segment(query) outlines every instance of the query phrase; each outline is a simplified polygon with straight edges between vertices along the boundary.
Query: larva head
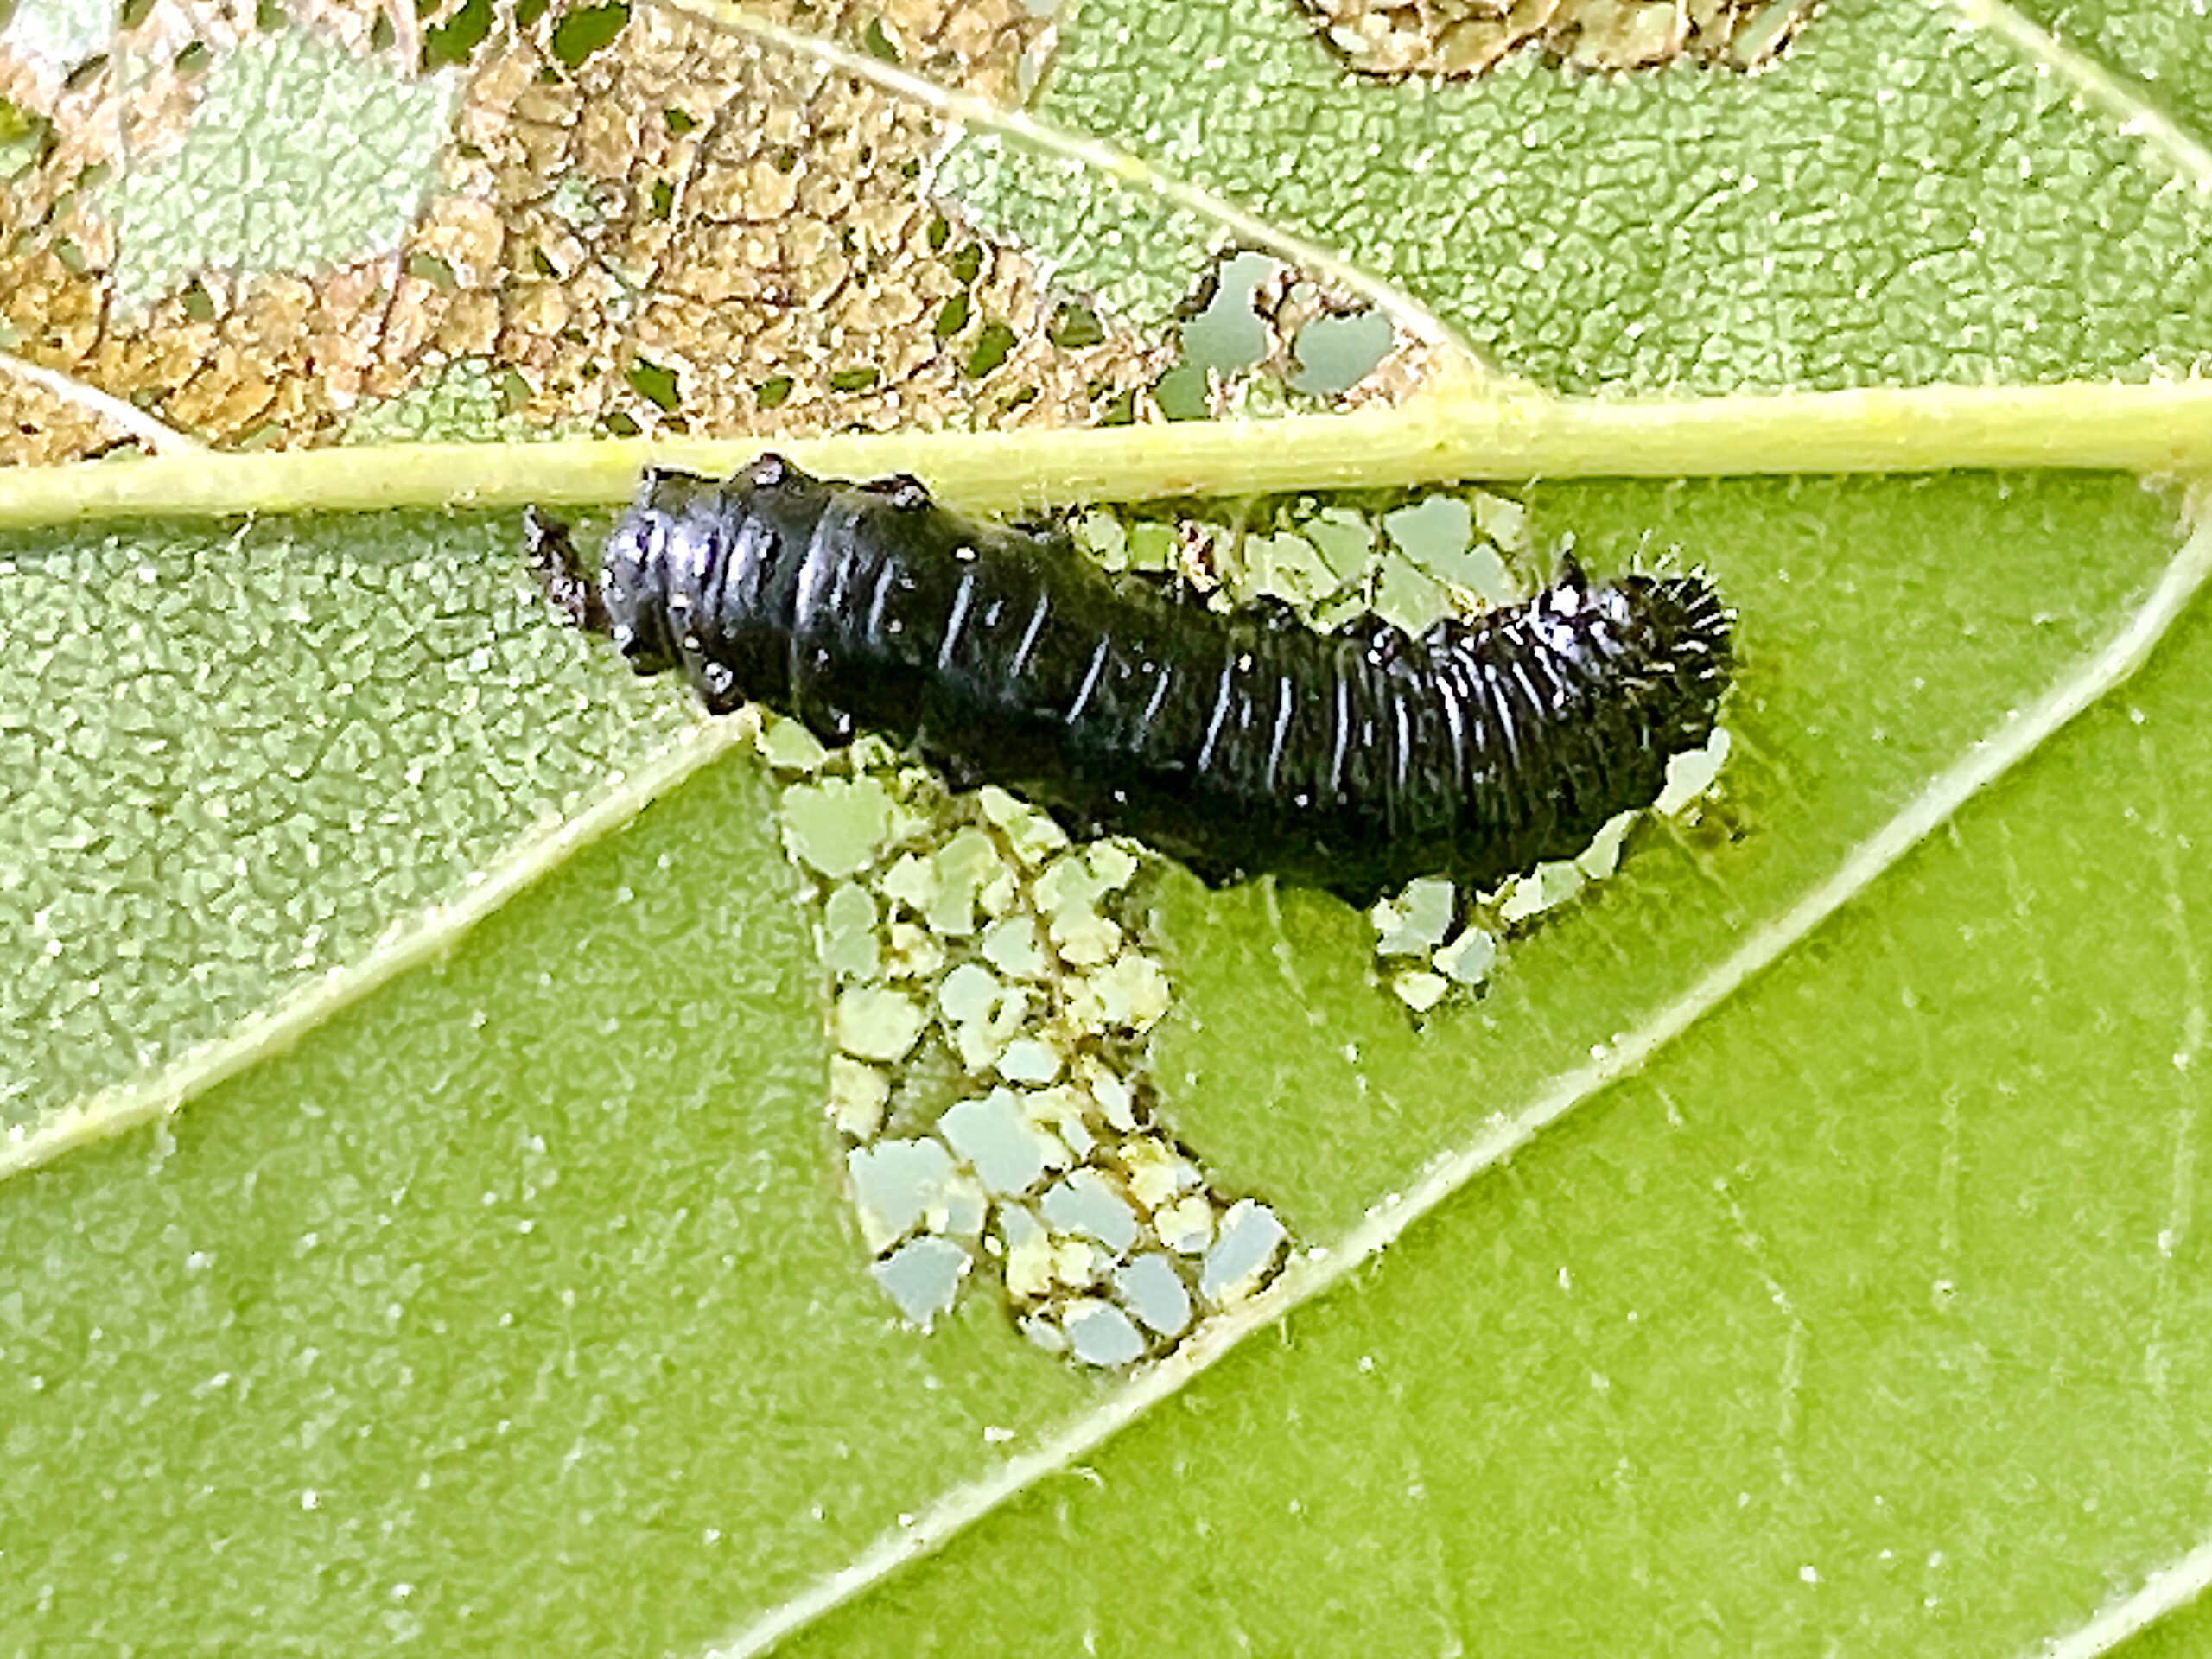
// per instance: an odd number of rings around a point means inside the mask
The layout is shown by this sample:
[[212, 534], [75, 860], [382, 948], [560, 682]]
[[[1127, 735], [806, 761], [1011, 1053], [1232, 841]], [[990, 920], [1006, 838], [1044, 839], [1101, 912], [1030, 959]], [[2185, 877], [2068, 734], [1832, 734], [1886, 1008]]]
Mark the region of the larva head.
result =
[[710, 550], [695, 512], [702, 492], [713, 488], [708, 480], [690, 474], [647, 468], [632, 504], [616, 523], [603, 551], [598, 582], [610, 636], [637, 672], [646, 675], [677, 666], [681, 660], [678, 612], [690, 608], [682, 595], [683, 569], [705, 563]]
[[532, 505], [525, 509], [524, 524], [525, 553], [554, 607], [570, 625], [590, 632], [606, 632], [609, 626], [597, 582], [589, 575], [574, 545], [569, 525]]

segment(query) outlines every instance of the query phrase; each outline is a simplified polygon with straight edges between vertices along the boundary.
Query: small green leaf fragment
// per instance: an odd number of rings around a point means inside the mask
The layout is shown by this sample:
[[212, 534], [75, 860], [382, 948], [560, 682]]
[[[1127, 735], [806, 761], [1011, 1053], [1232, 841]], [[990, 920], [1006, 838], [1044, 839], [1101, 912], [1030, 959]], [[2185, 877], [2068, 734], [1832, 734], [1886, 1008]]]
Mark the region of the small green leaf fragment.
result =
[[818, 772], [827, 761], [827, 751], [801, 721], [772, 717], [764, 721], [758, 743], [763, 758], [773, 768], [780, 772], [810, 774]]
[[1406, 556], [1426, 574], [1495, 604], [1516, 598], [1517, 585], [1494, 547], [1475, 543], [1474, 510], [1470, 501], [1459, 496], [1438, 494], [1383, 516], [1384, 531]]
[[1128, 546], [1128, 530], [1117, 516], [1103, 509], [1094, 509], [1078, 517], [1070, 527], [1072, 538], [1085, 554], [1106, 569], [1117, 570], [1126, 568]]
[[935, 896], [923, 909], [925, 921], [936, 932], [950, 937], [965, 937], [975, 932], [976, 900], [982, 889], [1007, 873], [989, 836], [972, 827], [956, 835], [936, 855], [937, 884]]
[[1300, 524], [1300, 535], [1313, 546], [1334, 578], [1341, 583], [1363, 573], [1374, 552], [1375, 531], [1371, 521], [1362, 516], [1340, 507], [1322, 511]]
[[971, 378], [981, 378], [1000, 367], [1013, 352], [1019, 339], [1013, 328], [1002, 321], [995, 321], [986, 325], [981, 332], [965, 365], [965, 374]]
[[1392, 988], [1398, 996], [1416, 1013], [1425, 1013], [1433, 1008], [1448, 993], [1451, 982], [1439, 975], [1424, 970], [1414, 970], [1395, 975], [1392, 980]]
[[968, 290], [963, 289], [949, 296], [939, 310], [933, 326], [933, 336], [940, 342], [950, 340], [967, 327], [971, 316], [972, 302]]
[[836, 887], [823, 906], [819, 944], [822, 963], [830, 973], [846, 978], [871, 979], [879, 976], [881, 966], [881, 942], [877, 929], [877, 909], [874, 899], [865, 887], [848, 883]]
[[1221, 1219], [1215, 1243], [1206, 1255], [1200, 1279], [1200, 1293], [1217, 1306], [1224, 1306], [1248, 1296], [1270, 1268], [1288, 1239], [1287, 1230], [1271, 1210], [1252, 1199], [1237, 1201]]
[[1162, 414], [1170, 421], [1196, 420], [1206, 417], [1211, 382], [1205, 370], [1198, 365], [1183, 361], [1166, 370], [1154, 384], [1153, 390], [1154, 399]]
[[1449, 577], [1453, 575], [1452, 563], [1465, 554], [1472, 537], [1472, 513], [1467, 502], [1449, 494], [1434, 494], [1384, 514], [1382, 524], [1386, 535], [1406, 556], [1425, 569]]
[[[1030, 1018], [1032, 995], [1024, 988], [1003, 988], [994, 982], [994, 1000], [986, 1009], [958, 1021], [950, 1034], [963, 1067], [979, 1077], [993, 1070], [1001, 1053], [1017, 1035]], [[960, 1001], [972, 1001], [972, 988], [963, 987]], [[971, 963], [954, 971], [957, 974], [975, 965]]]
[[457, 277], [449, 263], [434, 254], [417, 251], [409, 254], [404, 263], [404, 269], [408, 276], [428, 282], [443, 292], [453, 292], [459, 285]]
[[957, 1170], [951, 1155], [938, 1140], [925, 1138], [881, 1141], [847, 1154], [847, 1172], [864, 1237], [872, 1251], [880, 1251], [925, 1223], [933, 1211], [947, 1211], [964, 1179]]
[[1679, 813], [1713, 787], [1733, 741], [1726, 728], [1716, 729], [1706, 745], [1696, 750], [1684, 752], [1669, 758], [1666, 784], [1655, 806], [1656, 812], [1669, 816]]
[[1085, 306], [1070, 301], [1062, 304], [1055, 313], [1047, 328], [1047, 338], [1052, 344], [1063, 350], [1077, 350], [1101, 344], [1105, 337], [1105, 329], [1095, 312]]
[[857, 1141], [873, 1138], [882, 1128], [889, 1096], [889, 1080], [876, 1068], [841, 1054], [830, 1058], [828, 1096], [831, 1121], [841, 1133]]
[[999, 1057], [996, 1066], [1001, 1075], [1013, 1083], [1033, 1085], [1050, 1084], [1060, 1076], [1061, 1056], [1052, 1045], [1034, 1038], [1021, 1038], [1009, 1043]]
[[1287, 382], [1294, 391], [1314, 396], [1335, 397], [1363, 381], [1389, 353], [1395, 341], [1395, 330], [1387, 315], [1372, 309], [1346, 316], [1326, 315], [1316, 318], [1298, 331], [1292, 346], [1295, 365]]
[[1539, 864], [1535, 870], [1511, 881], [1498, 912], [1500, 918], [1510, 924], [1522, 921], [1567, 901], [1586, 885], [1586, 877], [1573, 861], [1561, 861]]
[[893, 922], [888, 931], [889, 951], [887, 966], [890, 976], [903, 978], [927, 978], [935, 976], [944, 964], [944, 950], [932, 934], [911, 922]]
[[0, 182], [11, 180], [35, 167], [49, 140], [50, 130], [41, 118], [0, 99]]
[[1417, 634], [1452, 609], [1449, 594], [1444, 585], [1402, 559], [1386, 560], [1376, 585], [1372, 610], [1410, 634]]
[[1176, 542], [1173, 530], [1169, 525], [1154, 521], [1147, 521], [1130, 526], [1128, 539], [1128, 569], [1139, 571], [1166, 571], [1176, 568]]
[[937, 861], [912, 853], [903, 855], [890, 868], [878, 886], [883, 894], [914, 914], [925, 914], [935, 901], [940, 887]]
[[783, 837], [791, 855], [824, 876], [852, 875], [872, 863], [888, 831], [891, 802], [884, 785], [871, 777], [851, 780], [834, 779], [793, 785], [783, 793], [781, 816]]
[[[1057, 1356], [1067, 1353], [1069, 1349], [1068, 1338], [1058, 1322], [1043, 1313], [1022, 1319], [1019, 1327], [1024, 1336], [1044, 1352]], [[1040, 1255], [1049, 1263], [1050, 1248], [1048, 1244], [1030, 1246], [1028, 1253], [1032, 1258]], [[1037, 1281], [1037, 1291], [1016, 1291], [1017, 1295], [1039, 1294], [1050, 1285], [1049, 1276]], [[1014, 1259], [1009, 1256], [1008, 1281], [1010, 1290], [1015, 1284]], [[1029, 1276], [1024, 1275], [1023, 1284], [1030, 1282]]]
[[1378, 954], [1403, 956], [1424, 954], [1443, 941], [1454, 917], [1456, 890], [1452, 881], [1426, 877], [1411, 883], [1394, 899], [1376, 904], [1370, 914], [1378, 935], [1376, 948]]
[[1141, 1206], [1154, 1211], [1198, 1185], [1199, 1178], [1194, 1166], [1163, 1141], [1149, 1137], [1136, 1137], [1124, 1143], [1117, 1151], [1130, 1193]]
[[1083, 1091], [1065, 1083], [1028, 1090], [1024, 1098], [1032, 1121], [1050, 1130], [1079, 1160], [1087, 1159], [1099, 1143], [1086, 1115], [1090, 1103]]
[[952, 969], [938, 988], [938, 1001], [947, 1020], [957, 1026], [989, 1019], [1006, 993], [1004, 985], [982, 967], [969, 962]]
[[1214, 1212], [1203, 1195], [1193, 1193], [1160, 1207], [1153, 1216], [1154, 1230], [1166, 1247], [1178, 1255], [1194, 1256], [1201, 1255], [1211, 1247], [1215, 1237]]
[[925, 1236], [911, 1240], [871, 1268], [871, 1274], [909, 1323], [928, 1331], [935, 1319], [951, 1309], [961, 1282], [973, 1264], [971, 1251], [954, 1241], [937, 1236]]
[[948, 269], [957, 281], [964, 285], [974, 284], [982, 268], [983, 251], [980, 245], [970, 241], [952, 255], [945, 262]]
[[1087, 900], [1071, 900], [1053, 911], [1049, 927], [1057, 952], [1064, 962], [1077, 967], [1103, 963], [1119, 948], [1122, 936], [1121, 928]]
[[1251, 582], [1259, 589], [1298, 605], [1308, 604], [1331, 592], [1338, 583], [1336, 576], [1313, 543], [1299, 534], [1281, 533], [1248, 538], [1243, 549]]
[[1095, 1056], [1084, 1058], [1077, 1066], [1080, 1083], [1111, 1128], [1123, 1135], [1134, 1134], [1137, 1125], [1135, 1093], [1128, 1081]]
[[1181, 327], [1184, 362], [1199, 369], [1229, 375], [1250, 368], [1264, 359], [1268, 348], [1268, 331], [1254, 309], [1256, 289], [1280, 269], [1278, 262], [1265, 255], [1247, 251], [1236, 253], [1221, 268], [1211, 295], [1203, 309]]
[[982, 937], [981, 948], [984, 959], [1001, 974], [1011, 979], [1039, 980], [1046, 977], [1051, 967], [1034, 922], [1026, 915], [1009, 916], [988, 927]]
[[1061, 1317], [1070, 1350], [1084, 1363], [1104, 1369], [1132, 1363], [1145, 1354], [1145, 1340], [1125, 1313], [1110, 1303], [1093, 1298], [1072, 1299]]
[[945, 1111], [938, 1128], [990, 1192], [1001, 1196], [1022, 1193], [1036, 1185], [1049, 1170], [1065, 1167], [1071, 1160], [1067, 1147], [1033, 1122], [1020, 1096], [1007, 1088], [995, 1088], [984, 1097], [961, 1102]]
[[1451, 980], [1464, 986], [1478, 986], [1485, 981], [1498, 955], [1497, 939], [1483, 928], [1470, 927], [1434, 953], [1433, 960], [1437, 969]]
[[1514, 554], [1525, 553], [1530, 545], [1529, 512], [1523, 503], [1484, 491], [1475, 492], [1468, 498], [1474, 524], [1479, 534], [1498, 549]]
[[978, 792], [978, 805], [986, 820], [1000, 830], [1008, 849], [1020, 863], [1034, 868], [1047, 856], [1068, 845], [1068, 836], [1049, 815], [995, 786], [986, 786]]
[[1116, 842], [1105, 841], [1092, 845], [1085, 856], [1100, 894], [1117, 891], [1128, 884], [1140, 867], [1139, 860], [1126, 846]]
[[1136, 1242], [1138, 1221], [1128, 1201], [1098, 1171], [1080, 1168], [1046, 1189], [1038, 1205], [1048, 1224], [1057, 1231], [1093, 1239], [1117, 1255], [1128, 1249]]
[[833, 1020], [836, 1042], [846, 1052], [860, 1058], [889, 1063], [901, 1059], [912, 1049], [925, 1022], [924, 1011], [913, 998], [898, 990], [873, 987], [847, 988], [837, 997]]
[[880, 17], [870, 19], [862, 33], [862, 46], [868, 54], [887, 63], [896, 64], [901, 61], [901, 54], [898, 45]]
[[550, 43], [554, 55], [566, 68], [576, 69], [590, 56], [612, 43], [627, 24], [631, 13], [626, 0], [611, 0], [610, 3], [577, 7], [566, 11], [554, 25]]
[[489, 35], [493, 19], [492, 0], [466, 0], [445, 22], [428, 28], [423, 35], [423, 59], [426, 70], [465, 65]]
[[1158, 1253], [1141, 1253], [1114, 1271], [1113, 1289], [1136, 1320], [1162, 1337], [1173, 1338], [1189, 1327], [1193, 1310], [1188, 1290], [1169, 1259]]
[[640, 357], [634, 359], [626, 372], [626, 377], [632, 390], [664, 411], [675, 411], [680, 401], [677, 374], [673, 369]]
[[1641, 814], [1632, 809], [1618, 814], [1601, 827], [1588, 847], [1573, 860], [1574, 864], [1590, 880], [1600, 880], [1611, 874], [1618, 867], [1624, 840]]
[[1172, 1002], [1172, 989], [1164, 970], [1149, 957], [1131, 951], [1075, 982], [1068, 993], [1069, 1013], [1079, 1022], [1096, 1029], [1143, 1032], [1164, 1016]]

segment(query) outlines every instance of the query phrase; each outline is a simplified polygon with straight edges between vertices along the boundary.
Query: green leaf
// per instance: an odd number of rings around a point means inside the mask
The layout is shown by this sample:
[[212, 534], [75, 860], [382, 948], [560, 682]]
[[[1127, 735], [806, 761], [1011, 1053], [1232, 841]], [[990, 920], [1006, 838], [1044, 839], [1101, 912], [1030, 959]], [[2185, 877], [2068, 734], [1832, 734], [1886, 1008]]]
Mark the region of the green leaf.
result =
[[[1161, 876], [1142, 943], [1168, 967], [1174, 1007], [1146, 1060], [1162, 1117], [1221, 1194], [1263, 1198], [1302, 1251], [1274, 1290], [1135, 1375], [1084, 1372], [1022, 1339], [984, 1266], [928, 1335], [898, 1322], [850, 1203], [824, 1027], [831, 974], [880, 960], [868, 895], [819, 916], [784, 843], [835, 876], [865, 868], [903, 804], [871, 793], [859, 845], [823, 787], [780, 793], [734, 737], [544, 616], [502, 516], [423, 513], [42, 530], [0, 549], [0, 1626], [41, 1647], [608, 1651], [913, 1651], [950, 1630], [986, 1650], [2019, 1651], [2081, 1629], [2111, 1599], [2149, 1617], [2212, 1531], [2201, 1206], [2205, 886], [2191, 829], [2212, 804], [2200, 732], [2212, 645], [2192, 597], [2212, 559], [2202, 506], [2131, 477], [2082, 473], [1754, 480], [1742, 446], [1698, 457], [1704, 482], [1552, 481], [1526, 491], [1538, 551], [1567, 531], [1596, 569], [1663, 556], [1705, 564], [1738, 612], [1743, 654], [1720, 795], [1695, 819], [1640, 823], [1619, 868], [1503, 944], [1484, 994], [1414, 1021], [1374, 966], [1372, 928], [1334, 900]], [[1830, 8], [1770, 70], [1584, 78], [1534, 60], [1439, 88], [1345, 79], [1288, 3], [1092, 4], [1068, 16], [1030, 128], [983, 109], [940, 176], [986, 225], [1125, 308], [1164, 317], [1197, 289], [1217, 240], [1320, 252], [1401, 325], [1428, 316], [1554, 388], [2120, 377], [2207, 355], [2202, 183], [2185, 165], [2203, 80], [2159, 10], [2068, 12], [2066, 43], [2011, 13], [1961, 29], [1917, 7]], [[513, 420], [499, 371], [456, 367], [347, 423], [360, 443]], [[335, 118], [300, 98], [253, 150], [295, 181], [329, 161]], [[903, 93], [931, 32], [890, 20], [907, 67], [835, 47], [796, 50]], [[954, 374], [1020, 344], [996, 317], [944, 341]], [[571, 87], [595, 130], [675, 131], [665, 107], [612, 109]], [[2060, 410], [2033, 438], [2063, 467], [2102, 429]], [[594, 75], [672, 18], [656, 8], [588, 55]], [[176, 279], [232, 256], [124, 240]], [[1465, 408], [1449, 381], [1402, 408], [1403, 433]], [[680, 404], [696, 363], [645, 353], [637, 364]], [[566, 219], [518, 246], [575, 255]], [[150, 205], [159, 161], [113, 187]], [[333, 60], [334, 110], [367, 71]]]
[[512, 524], [396, 514], [373, 522], [275, 520], [231, 531], [62, 532], [14, 538], [0, 553], [0, 604], [15, 648], [0, 664], [0, 707], [37, 710], [37, 720], [1, 730], [0, 933], [14, 966], [0, 984], [0, 1127], [30, 1126], [57, 1106], [168, 1062], [373, 950], [398, 918], [462, 899], [484, 870], [534, 834], [541, 840], [626, 765], [677, 741], [696, 718], [670, 686], [626, 685], [542, 625], [541, 601], [515, 563]]
[[296, 30], [249, 41], [218, 57], [207, 72], [182, 143], [173, 156], [120, 178], [106, 207], [116, 224], [120, 257], [114, 273], [118, 296], [136, 307], [164, 296], [185, 277], [205, 268], [279, 271], [341, 261], [380, 251], [409, 227], [435, 180], [432, 168], [451, 113], [451, 87], [438, 79], [406, 81]]
[[2044, 378], [2185, 366], [2203, 351], [2209, 223], [2202, 173], [2174, 189], [2176, 162], [2110, 122], [2087, 120], [2042, 67], [1961, 28], [1946, 8], [1904, 0], [1830, 10], [1769, 73], [1745, 77], [1677, 64], [1661, 73], [1602, 78], [1566, 74], [1528, 54], [1479, 81], [1437, 86], [1348, 81], [1292, 4], [1186, 7], [1113, 0], [1084, 7], [1036, 105], [1041, 120], [1108, 141], [1134, 158], [1122, 175], [1082, 173], [988, 130], [963, 141], [946, 161], [943, 183], [992, 226], [1015, 234], [1138, 316], [1166, 315], [1189, 293], [1220, 230], [1147, 182], [1154, 175], [1230, 200], [1414, 294], [1503, 366], [1556, 389], [1817, 385]]

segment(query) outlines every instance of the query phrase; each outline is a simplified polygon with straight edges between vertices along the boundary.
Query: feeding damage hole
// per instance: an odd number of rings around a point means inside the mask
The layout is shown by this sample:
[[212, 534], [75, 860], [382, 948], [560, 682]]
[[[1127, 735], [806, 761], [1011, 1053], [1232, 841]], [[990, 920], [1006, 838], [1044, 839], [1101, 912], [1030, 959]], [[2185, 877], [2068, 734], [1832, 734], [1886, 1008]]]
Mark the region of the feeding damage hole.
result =
[[1607, 72], [1652, 68], [1678, 59], [1745, 71], [1777, 57], [1810, 16], [1815, 0], [1300, 0], [1324, 40], [1352, 70], [1369, 76], [1464, 78], [1482, 74], [1515, 51], [1531, 47], [1578, 67]]
[[960, 796], [873, 738], [830, 754], [796, 721], [767, 716], [760, 726], [759, 751], [787, 782], [783, 798], [784, 842], [812, 890], [820, 957], [832, 981], [829, 1112], [841, 1142], [849, 1192], [878, 1282], [906, 1319], [925, 1328], [950, 1310], [978, 1267], [994, 1263], [1018, 1325], [1034, 1343], [1089, 1366], [1117, 1367], [1168, 1351], [1203, 1318], [1245, 1300], [1278, 1272], [1290, 1243], [1287, 1228], [1264, 1202], [1222, 1192], [1161, 1123], [1146, 1062], [1147, 1038], [1173, 995], [1164, 969], [1141, 945], [1138, 851], [1114, 840], [1074, 844], [1048, 816], [992, 787]]
[[[1609, 874], [1638, 814], [1701, 791], [1726, 748], [1715, 719], [1732, 662], [1732, 620], [1703, 575], [1638, 571], [1595, 582], [1563, 553], [1532, 582], [1521, 505], [1478, 490], [1349, 506], [1308, 499], [1247, 504], [1230, 523], [1094, 512], [1047, 529], [982, 523], [938, 506], [918, 480], [821, 480], [771, 454], [724, 482], [650, 471], [594, 570], [558, 521], [531, 514], [532, 551], [553, 603], [576, 626], [607, 635], [641, 674], [680, 670], [711, 709], [745, 707], [760, 755], [784, 776], [783, 838], [813, 891], [820, 956], [831, 978], [830, 1107], [875, 1277], [909, 1320], [930, 1325], [988, 1257], [1031, 1338], [1088, 1365], [1117, 1366], [1167, 1351], [1202, 1319], [1250, 1296], [1282, 1265], [1289, 1230], [1262, 1201], [1224, 1192], [1160, 1121], [1147, 1052], [1173, 988], [1144, 938], [1146, 846], [1109, 833], [1141, 834], [1216, 883], [1272, 874], [1372, 907], [1384, 982], [1416, 1017], [1484, 982], [1506, 938]], [[910, 738], [955, 777], [1023, 783], [1052, 812], [993, 786], [959, 791], [902, 747]]]
[[1169, 420], [1262, 416], [1317, 404], [1353, 406], [1373, 398], [1402, 396], [1421, 372], [1417, 354], [1403, 352], [1390, 320], [1373, 305], [1334, 293], [1294, 268], [1264, 253], [1240, 249], [1223, 255], [1205, 274], [1178, 328], [1175, 359], [1151, 388], [1156, 407]]

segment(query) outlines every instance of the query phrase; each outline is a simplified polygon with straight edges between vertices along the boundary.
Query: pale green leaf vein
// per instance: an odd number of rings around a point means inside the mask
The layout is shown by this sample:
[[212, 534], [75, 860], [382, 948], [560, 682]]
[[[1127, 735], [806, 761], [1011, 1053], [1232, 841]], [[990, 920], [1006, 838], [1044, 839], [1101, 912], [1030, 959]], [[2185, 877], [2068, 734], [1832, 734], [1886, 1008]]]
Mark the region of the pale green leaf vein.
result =
[[[1266, 1292], [1130, 1382], [1098, 1408], [873, 1542], [857, 1558], [746, 1627], [714, 1651], [716, 1659], [741, 1659], [765, 1650], [945, 1541], [1040, 1480], [1062, 1471], [1203, 1372], [1248, 1337], [1344, 1281], [1477, 1176], [1510, 1156], [1544, 1128], [1632, 1072], [1721, 1006], [1878, 880], [1969, 801], [2134, 674], [2212, 575], [2212, 504], [2201, 494], [2190, 502], [2190, 532], [2148, 597], [2106, 645], [2029, 705], [2008, 715], [1786, 911], [1748, 935], [1717, 967], [1584, 1063], [1557, 1074], [1516, 1111], [1496, 1116], [1471, 1141], [1441, 1154], [1406, 1192], [1377, 1206], [1332, 1250], [1315, 1251], [1291, 1266]], [[2069, 1659], [2085, 1659], [2102, 1647], [2069, 1649]], [[2212, 1577], [2212, 1546], [2198, 1577]]]
[[2194, 134], [2151, 98], [2139, 80], [2120, 74], [2061, 40], [2004, 0], [1935, 0], [1955, 12], [1967, 27], [1985, 33], [2069, 89], [2087, 107], [2112, 119], [2123, 135], [2138, 141], [2148, 153], [2162, 161], [2179, 180], [2202, 194], [2212, 195], [2212, 147]]
[[206, 453], [205, 446], [196, 439], [121, 398], [67, 373], [0, 350], [0, 370], [89, 415], [102, 424], [141, 442], [157, 454], [196, 454]]
[[2133, 1592], [2106, 1605], [2088, 1620], [2068, 1634], [2045, 1641], [2035, 1649], [2037, 1659], [2094, 1659], [2110, 1652], [2161, 1618], [2189, 1605], [2212, 1586], [2212, 1540], [2207, 1541], [2176, 1560], [2148, 1574], [2143, 1585]]

